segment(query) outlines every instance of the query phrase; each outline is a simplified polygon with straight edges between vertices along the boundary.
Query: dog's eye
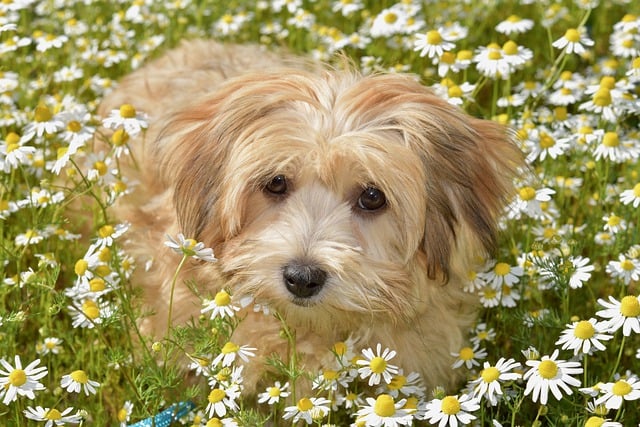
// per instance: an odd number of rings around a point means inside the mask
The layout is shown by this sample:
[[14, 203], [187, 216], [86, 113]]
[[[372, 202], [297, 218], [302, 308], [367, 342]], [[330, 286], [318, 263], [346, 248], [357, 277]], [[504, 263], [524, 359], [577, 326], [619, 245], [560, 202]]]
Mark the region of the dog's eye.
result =
[[287, 189], [287, 178], [283, 175], [276, 175], [265, 187], [266, 191], [275, 195], [282, 195], [286, 193]]
[[367, 187], [360, 195], [357, 202], [357, 206], [361, 209], [365, 211], [374, 211], [379, 209], [386, 205], [386, 197], [382, 191], [374, 187]]

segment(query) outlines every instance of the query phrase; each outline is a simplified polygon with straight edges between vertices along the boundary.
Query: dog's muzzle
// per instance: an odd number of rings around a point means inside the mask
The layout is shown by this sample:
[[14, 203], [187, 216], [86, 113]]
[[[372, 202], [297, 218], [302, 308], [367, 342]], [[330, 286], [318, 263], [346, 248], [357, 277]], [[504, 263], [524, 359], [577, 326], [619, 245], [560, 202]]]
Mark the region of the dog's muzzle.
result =
[[327, 273], [320, 268], [313, 265], [305, 264], [297, 262], [293, 262], [283, 267], [283, 277], [286, 288], [290, 293], [299, 298], [309, 298], [319, 293], [326, 281]]

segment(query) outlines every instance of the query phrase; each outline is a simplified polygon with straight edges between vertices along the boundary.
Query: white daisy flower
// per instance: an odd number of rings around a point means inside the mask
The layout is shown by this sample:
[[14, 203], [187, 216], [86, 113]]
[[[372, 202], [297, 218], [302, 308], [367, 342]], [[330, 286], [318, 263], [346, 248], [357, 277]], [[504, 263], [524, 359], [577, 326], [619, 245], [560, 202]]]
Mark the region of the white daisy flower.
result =
[[117, 419], [119, 423], [119, 427], [126, 427], [133, 411], [133, 403], [129, 401], [125, 401], [125, 402], [118, 412], [117, 415]]
[[493, 367], [489, 362], [484, 362], [483, 367], [478, 378], [470, 383], [473, 390], [473, 396], [479, 400], [485, 398], [491, 406], [496, 406], [503, 393], [500, 382], [513, 381], [520, 379], [523, 376], [519, 373], [511, 372], [515, 369], [519, 369], [521, 365], [513, 359], [500, 358]]
[[458, 359], [453, 363], [452, 368], [456, 369], [460, 367], [464, 364], [467, 369], [471, 369], [475, 366], [479, 366], [480, 364], [479, 360], [485, 359], [487, 355], [487, 351], [483, 348], [480, 348], [478, 344], [477, 344], [472, 347], [464, 347], [457, 353], [452, 353], [450, 354]]
[[562, 37], [552, 43], [553, 47], [560, 49], [564, 49], [567, 54], [575, 53], [579, 55], [586, 52], [585, 46], [589, 47], [594, 45], [594, 41], [586, 36], [584, 28], [569, 28]]
[[55, 337], [45, 337], [42, 342], [36, 346], [36, 352], [41, 355], [54, 354], [59, 354], [62, 348], [61, 346], [63, 341], [62, 339]]
[[388, 392], [393, 398], [397, 398], [401, 394], [408, 397], [411, 396], [424, 396], [426, 390], [423, 384], [420, 374], [416, 372], [412, 372], [405, 376], [401, 368], [398, 374], [393, 376], [391, 381], [387, 386]]
[[318, 421], [324, 418], [329, 411], [329, 406], [332, 402], [327, 399], [322, 397], [316, 398], [308, 398], [304, 397], [299, 400], [295, 406], [286, 407], [282, 418], [286, 420], [292, 418], [293, 425], [302, 419], [308, 424], [312, 424], [314, 421]]
[[520, 279], [524, 273], [523, 267], [517, 266], [512, 266], [504, 262], [498, 262], [492, 261], [486, 266], [491, 269], [483, 274], [486, 281], [496, 289], [500, 289], [503, 285], [512, 286], [515, 284], [519, 283]]
[[541, 204], [551, 200], [551, 195], [557, 193], [552, 188], [546, 188], [536, 189], [530, 186], [524, 186], [519, 189], [517, 198], [509, 205], [507, 212], [509, 219], [520, 219], [523, 214], [534, 219], [545, 219], [548, 215], [542, 208]]
[[590, 279], [591, 273], [595, 268], [593, 265], [589, 264], [591, 260], [587, 257], [578, 256], [574, 257], [570, 257], [569, 260], [573, 267], [573, 271], [570, 276], [569, 283], [570, 288], [575, 289], [581, 288], [583, 284]]
[[414, 46], [414, 50], [419, 52], [419, 56], [422, 57], [426, 56], [431, 59], [440, 58], [444, 52], [452, 50], [455, 46], [455, 44], [445, 39], [439, 28], [438, 30], [430, 30], [423, 34], [419, 34], [415, 36]]
[[201, 310], [202, 315], [211, 311], [210, 318], [213, 319], [217, 317], [223, 318], [234, 316], [236, 311], [240, 311], [240, 307], [235, 305], [231, 304], [231, 295], [224, 290], [217, 292], [213, 300], [204, 299], [203, 306]]
[[103, 119], [102, 123], [104, 127], [115, 130], [122, 128], [132, 137], [135, 137], [148, 127], [148, 123], [146, 114], [137, 112], [133, 106], [129, 104], [124, 104], [118, 109], [112, 110], [107, 118]]
[[364, 358], [356, 361], [357, 365], [360, 366], [357, 371], [362, 379], [370, 378], [368, 382], [369, 386], [380, 384], [382, 379], [387, 384], [391, 382], [392, 376], [398, 373], [398, 367], [395, 366], [388, 363], [396, 354], [396, 352], [387, 348], [381, 353], [381, 344], [377, 343], [375, 354], [371, 348], [361, 350]]
[[571, 387], [580, 387], [580, 381], [571, 376], [580, 374], [584, 371], [579, 362], [558, 360], [557, 359], [559, 351], [555, 349], [551, 356], [543, 356], [541, 360], [530, 360], [526, 361], [526, 365], [532, 368], [525, 372], [523, 377], [527, 382], [524, 394], [525, 396], [531, 394], [533, 402], [539, 402], [543, 405], [547, 405], [549, 390], [558, 401], [562, 398], [563, 393], [570, 395], [573, 393]]
[[634, 376], [624, 379], [620, 379], [613, 383], [600, 384], [600, 389], [605, 394], [596, 400], [595, 405], [604, 404], [607, 409], [619, 409], [624, 401], [632, 401], [640, 399], [640, 380]]
[[165, 236], [169, 240], [165, 241], [165, 245], [173, 250], [177, 253], [182, 255], [209, 262], [213, 262], [217, 261], [211, 248], [206, 248], [204, 244], [193, 239], [187, 239], [181, 232], [177, 236], [177, 240], [169, 235]]
[[85, 395], [96, 394], [97, 389], [101, 384], [97, 382], [89, 379], [85, 371], [81, 370], [76, 370], [68, 374], [63, 376], [61, 380], [60, 386], [68, 392], [71, 393], [79, 393], [84, 390]]
[[28, 407], [23, 412], [26, 418], [36, 421], [42, 422], [46, 422], [44, 427], [61, 426], [61, 425], [70, 424], [76, 425], [82, 421], [82, 417], [78, 413], [74, 414], [70, 414], [74, 408], [72, 407], [67, 408], [61, 412], [54, 408], [44, 408], [38, 405], [36, 408]]
[[607, 341], [614, 337], [605, 333], [609, 327], [603, 322], [599, 322], [594, 318], [587, 320], [577, 321], [567, 325], [567, 329], [563, 330], [560, 337], [555, 344], [562, 345], [562, 350], [574, 350], [574, 355], [583, 354], [590, 354], [594, 350], [604, 351], [606, 348], [600, 341]]
[[208, 402], [205, 411], [210, 418], [216, 415], [222, 417], [226, 415], [228, 411], [237, 411], [239, 408], [236, 400], [240, 395], [240, 391], [237, 385], [234, 384], [229, 387], [223, 388], [215, 388], [208, 394]]
[[212, 365], [217, 367], [220, 363], [222, 367], [227, 367], [231, 365], [236, 359], [238, 356], [243, 362], [248, 362], [249, 358], [255, 356], [255, 352], [256, 348], [249, 347], [245, 345], [239, 346], [233, 342], [229, 341], [223, 347], [220, 354], [213, 360]]
[[608, 302], [603, 299], [598, 299], [598, 303], [606, 309], [596, 312], [596, 315], [608, 320], [607, 323], [610, 332], [614, 332], [621, 328], [624, 336], [630, 336], [632, 331], [637, 334], [640, 333], [640, 297], [630, 295], [626, 295], [621, 301], [617, 301], [614, 297], [610, 296]]
[[629, 258], [622, 254], [620, 254], [617, 261], [609, 261], [606, 267], [606, 272], [613, 278], [621, 279], [625, 285], [629, 285], [632, 281], [636, 281], [640, 280], [640, 259]]
[[272, 405], [280, 402], [280, 399], [288, 397], [291, 393], [287, 390], [290, 384], [287, 382], [283, 385], [277, 380], [274, 385], [266, 388], [265, 392], [258, 394], [258, 403], [267, 403], [268, 405]]
[[640, 182], [635, 184], [633, 188], [625, 190], [620, 194], [620, 200], [622, 204], [627, 205], [632, 205], [634, 209], [640, 207]]
[[374, 19], [370, 31], [370, 35], [373, 37], [389, 37], [398, 34], [402, 34], [406, 32], [408, 16], [406, 12], [400, 7], [393, 7], [382, 10]]
[[356, 424], [371, 427], [396, 427], [402, 425], [412, 425], [413, 418], [412, 414], [402, 407], [406, 404], [406, 399], [395, 402], [393, 397], [388, 394], [382, 394], [374, 398], [365, 398], [368, 404], [359, 409], [356, 416]]
[[458, 423], [466, 425], [478, 417], [470, 413], [476, 411], [480, 408], [478, 399], [474, 398], [471, 395], [463, 394], [458, 397], [453, 395], [447, 396], [442, 399], [434, 399], [427, 403], [424, 412], [420, 411], [416, 418], [426, 420], [433, 424], [437, 424], [441, 427], [448, 426], [457, 426]]
[[38, 381], [48, 374], [47, 367], [43, 366], [37, 367], [41, 363], [39, 358], [29, 364], [23, 369], [20, 356], [14, 355], [15, 367], [10, 365], [5, 359], [0, 359], [0, 364], [2, 367], [0, 370], [0, 389], [4, 390], [3, 404], [6, 405], [16, 400], [18, 396], [25, 396], [31, 400], [35, 399], [35, 391], [40, 391], [45, 389], [44, 385]]
[[500, 22], [495, 28], [497, 32], [507, 35], [514, 33], [519, 34], [524, 33], [532, 29], [534, 25], [534, 21], [527, 19], [523, 19], [516, 15], [511, 15], [505, 20]]

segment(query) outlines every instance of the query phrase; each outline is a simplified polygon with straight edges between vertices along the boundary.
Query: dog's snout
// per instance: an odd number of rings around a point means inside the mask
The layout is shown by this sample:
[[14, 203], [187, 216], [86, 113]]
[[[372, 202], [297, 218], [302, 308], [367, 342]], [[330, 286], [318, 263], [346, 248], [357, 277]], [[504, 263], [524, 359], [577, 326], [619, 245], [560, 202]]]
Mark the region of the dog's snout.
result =
[[308, 298], [319, 293], [326, 280], [327, 275], [325, 271], [318, 267], [312, 265], [297, 263], [290, 263], [285, 266], [283, 270], [283, 276], [285, 284], [289, 292], [298, 297], [304, 298]]

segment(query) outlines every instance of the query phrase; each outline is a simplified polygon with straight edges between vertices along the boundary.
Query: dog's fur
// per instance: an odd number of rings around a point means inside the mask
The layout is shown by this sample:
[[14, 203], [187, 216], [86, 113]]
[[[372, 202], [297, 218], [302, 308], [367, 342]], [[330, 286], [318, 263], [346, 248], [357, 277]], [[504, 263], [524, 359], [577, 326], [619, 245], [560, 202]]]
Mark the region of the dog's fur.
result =
[[[474, 318], [477, 297], [461, 289], [474, 260], [492, 251], [496, 243], [496, 224], [522, 158], [505, 129], [496, 123], [473, 118], [440, 99], [410, 76], [391, 74], [363, 76], [353, 70], [339, 71], [270, 53], [259, 47], [223, 45], [207, 41], [190, 41], [125, 78], [100, 106], [103, 114], [127, 102], [149, 114], [150, 126], [145, 137], [130, 143], [140, 169], [126, 169], [125, 174], [140, 181], [140, 188], [116, 208], [118, 217], [132, 224], [128, 247], [141, 261], [153, 254], [154, 267], [133, 277], [156, 314], [144, 322], [148, 333], [162, 333], [166, 324], [170, 283], [180, 257], [162, 245], [166, 235], [181, 232], [214, 248], [217, 263], [191, 262], [180, 274], [174, 299], [173, 322], [183, 323], [199, 313], [200, 303], [184, 283], [193, 278], [203, 294], [211, 296], [224, 287], [235, 296], [248, 295], [278, 311], [298, 336], [297, 348], [307, 369], [318, 369], [334, 343], [352, 335], [363, 347], [380, 343], [399, 352], [392, 362], [408, 371], [419, 371], [428, 386], [451, 386], [458, 378], [451, 368], [452, 352], [460, 350]], [[258, 348], [259, 357], [246, 373], [248, 384], [256, 384], [264, 357], [285, 348], [276, 319], [249, 311], [235, 334], [234, 342]], [[287, 288], [282, 272], [291, 263], [322, 270], [326, 279], [311, 297], [295, 295]], [[387, 204], [369, 212], [359, 207], [359, 197], [366, 187], [383, 190]], [[279, 174], [287, 178], [285, 194], [272, 194], [264, 188]]]

